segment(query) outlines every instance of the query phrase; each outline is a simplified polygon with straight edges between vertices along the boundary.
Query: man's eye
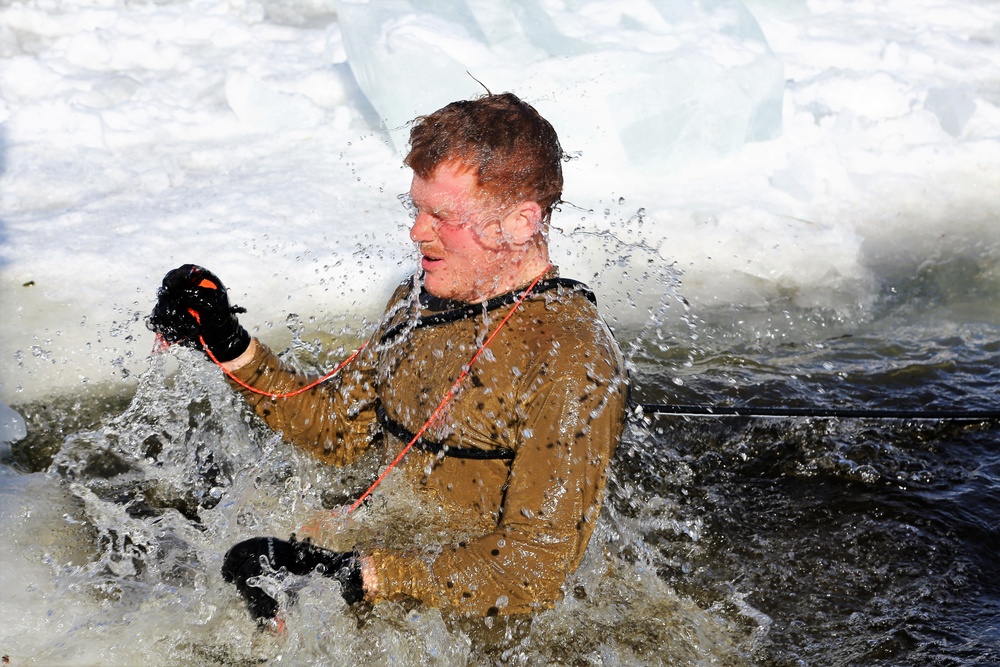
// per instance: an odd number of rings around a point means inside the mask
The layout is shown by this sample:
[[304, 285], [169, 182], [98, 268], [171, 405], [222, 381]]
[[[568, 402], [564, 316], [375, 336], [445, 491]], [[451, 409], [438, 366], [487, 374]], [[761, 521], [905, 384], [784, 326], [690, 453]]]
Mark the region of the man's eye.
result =
[[411, 196], [407, 193], [404, 193], [397, 196], [398, 201], [400, 202], [404, 209], [410, 217], [415, 219], [418, 213], [418, 210]]

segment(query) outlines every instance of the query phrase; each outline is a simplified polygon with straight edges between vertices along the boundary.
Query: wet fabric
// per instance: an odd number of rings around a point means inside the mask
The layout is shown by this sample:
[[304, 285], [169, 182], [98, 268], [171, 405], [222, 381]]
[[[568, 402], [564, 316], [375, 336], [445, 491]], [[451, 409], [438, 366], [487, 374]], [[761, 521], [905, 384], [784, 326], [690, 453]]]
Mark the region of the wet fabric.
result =
[[[525, 613], [555, 604], [566, 576], [578, 566], [600, 510], [609, 461], [622, 432], [627, 392], [626, 371], [620, 351], [584, 285], [558, 278], [553, 270], [522, 304], [473, 367], [444, 415], [401, 462], [399, 471], [454, 530], [444, 531], [438, 551], [371, 548], [378, 581], [377, 599], [417, 599], [464, 616]], [[465, 366], [520, 295], [516, 292], [473, 305], [439, 300], [421, 291], [415, 278], [397, 288], [371, 341], [362, 354], [331, 381], [290, 399], [271, 399], [237, 388], [269, 426], [326, 463], [341, 465], [355, 461], [372, 445], [383, 448], [386, 463], [405, 447], [405, 434], [418, 432]], [[256, 389], [282, 394], [305, 386], [311, 379], [283, 365], [271, 351], [260, 344], [254, 359], [235, 374]]]

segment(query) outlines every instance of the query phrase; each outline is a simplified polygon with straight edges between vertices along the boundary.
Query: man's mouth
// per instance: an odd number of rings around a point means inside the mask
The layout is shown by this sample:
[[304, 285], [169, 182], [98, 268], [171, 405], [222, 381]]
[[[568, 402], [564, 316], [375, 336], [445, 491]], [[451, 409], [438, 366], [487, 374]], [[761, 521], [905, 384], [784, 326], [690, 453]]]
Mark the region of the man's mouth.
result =
[[434, 253], [430, 253], [421, 251], [421, 263], [424, 269], [439, 265], [443, 260], [441, 257]]

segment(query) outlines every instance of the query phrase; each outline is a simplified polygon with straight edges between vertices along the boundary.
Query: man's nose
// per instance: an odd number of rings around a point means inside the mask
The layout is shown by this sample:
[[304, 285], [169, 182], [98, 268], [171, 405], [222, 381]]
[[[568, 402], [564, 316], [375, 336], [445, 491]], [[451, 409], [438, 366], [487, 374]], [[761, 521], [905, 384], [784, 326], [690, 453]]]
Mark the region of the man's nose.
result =
[[426, 242], [433, 240], [434, 232], [432, 222], [432, 215], [425, 213], [419, 213], [415, 218], [411, 226], [409, 234], [412, 241], [416, 243]]

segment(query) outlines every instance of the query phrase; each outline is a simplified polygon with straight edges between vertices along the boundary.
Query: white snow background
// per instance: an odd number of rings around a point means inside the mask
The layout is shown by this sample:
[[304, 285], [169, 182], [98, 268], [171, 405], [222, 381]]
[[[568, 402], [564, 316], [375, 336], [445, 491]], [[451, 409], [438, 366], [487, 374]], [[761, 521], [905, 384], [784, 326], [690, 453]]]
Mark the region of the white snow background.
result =
[[857, 319], [891, 276], [943, 256], [973, 255], [1000, 264], [1000, 4], [994, 0], [835, 0], [673, 1], [375, 2], [207, 0], [140, 2], [126, 0], [7, 0], [0, 9], [0, 401], [12, 405], [46, 396], [120, 386], [146, 367], [153, 337], [142, 324], [164, 272], [190, 261], [217, 272], [247, 313], [241, 321], [266, 340], [287, 341], [286, 314], [296, 312], [308, 331], [330, 326], [329, 315], [360, 321], [378, 314], [392, 286], [416, 267], [404, 212], [395, 198], [410, 186], [398, 148], [405, 144], [405, 120], [484, 90], [517, 92], [555, 124], [567, 152], [565, 204], [553, 221], [554, 260], [565, 275], [593, 282], [615, 322], [649, 318], [642, 302], [630, 309], [628, 266], [614, 268], [621, 245], [591, 240], [615, 238], [683, 274], [681, 291], [695, 309], [753, 310], [777, 301]]

